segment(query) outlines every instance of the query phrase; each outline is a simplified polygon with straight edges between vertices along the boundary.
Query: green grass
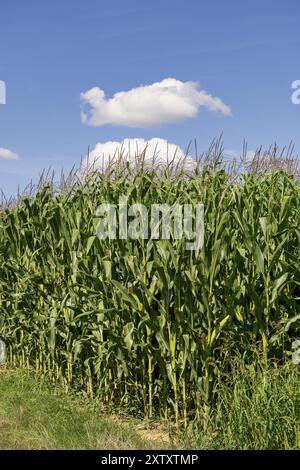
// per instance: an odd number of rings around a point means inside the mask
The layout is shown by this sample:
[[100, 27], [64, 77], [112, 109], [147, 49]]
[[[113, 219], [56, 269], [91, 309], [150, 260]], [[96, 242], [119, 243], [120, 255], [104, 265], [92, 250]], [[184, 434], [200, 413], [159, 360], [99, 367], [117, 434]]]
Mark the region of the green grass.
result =
[[64, 392], [62, 388], [34, 374], [19, 370], [0, 370], [0, 449], [113, 449], [117, 450], [132, 449], [227, 449], [300, 449], [300, 372], [298, 368], [287, 366], [282, 367], [264, 366], [255, 372], [253, 368], [243, 368], [239, 365], [231, 373], [228, 382], [223, 378], [217, 385], [218, 389], [217, 399], [211, 412], [210, 420], [205, 429], [197, 423], [191, 423], [186, 431], [172, 434], [171, 444], [163, 441], [167, 434], [159, 426], [141, 430], [143, 423], [113, 415], [102, 414], [100, 405]]
[[217, 399], [212, 412], [207, 432], [199, 431], [198, 427], [192, 426], [185, 435], [185, 445], [201, 449], [246, 449], [250, 450], [283, 449], [300, 449], [300, 376], [299, 369], [289, 365], [282, 367], [263, 367], [259, 372], [255, 372], [254, 368], [246, 369], [237, 368], [229, 377], [231, 384], [230, 386], [223, 381], [217, 385], [218, 389]]
[[14, 371], [0, 370], [0, 449], [26, 449], [146, 449], [152, 447], [154, 443], [143, 440], [134, 429], [132, 424], [115, 422], [102, 415], [90, 406], [75, 397], [65, 394], [60, 388], [53, 386], [29, 373], [19, 370]]

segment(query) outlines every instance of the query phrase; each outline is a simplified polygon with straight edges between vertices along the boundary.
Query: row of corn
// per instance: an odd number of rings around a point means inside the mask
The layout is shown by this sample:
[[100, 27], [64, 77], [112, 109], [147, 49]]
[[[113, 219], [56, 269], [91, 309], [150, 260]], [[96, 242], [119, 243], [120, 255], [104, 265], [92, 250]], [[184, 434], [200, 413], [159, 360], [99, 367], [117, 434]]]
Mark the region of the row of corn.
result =
[[[216, 379], [220, 377], [230, 381], [230, 369], [233, 358], [240, 357], [250, 363], [257, 353], [266, 358], [287, 359], [292, 340], [299, 334], [300, 304], [300, 192], [297, 179], [281, 170], [258, 175], [253, 173], [240, 175], [238, 181], [230, 181], [225, 171], [218, 167], [201, 171], [187, 177], [170, 178], [142, 170], [133, 175], [125, 172], [109, 177], [98, 174], [77, 182], [67, 194], [56, 194], [47, 185], [33, 197], [24, 198], [15, 208], [3, 210], [0, 215], [0, 338], [6, 343], [9, 362], [33, 368], [86, 393], [89, 397], [98, 396], [104, 404], [125, 407], [150, 419], [158, 416], [185, 425], [193, 418], [204, 419], [213, 403]], [[151, 204], [203, 204], [205, 228], [204, 245], [200, 251], [186, 250], [185, 239], [177, 239], [172, 232], [170, 239], [147, 240], [119, 239], [99, 239], [96, 234], [98, 224], [97, 207], [102, 203], [118, 205], [120, 196], [127, 196], [128, 204], [141, 203], [150, 208]]]

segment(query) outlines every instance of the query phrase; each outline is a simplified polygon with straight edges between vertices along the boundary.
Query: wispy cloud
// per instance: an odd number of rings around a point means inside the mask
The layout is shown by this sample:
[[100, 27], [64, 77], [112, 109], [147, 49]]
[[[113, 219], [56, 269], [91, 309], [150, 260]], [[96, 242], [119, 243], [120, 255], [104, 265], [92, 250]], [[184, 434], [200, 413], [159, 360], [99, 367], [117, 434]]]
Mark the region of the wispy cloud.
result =
[[126, 91], [122, 91], [114, 94], [112, 98], [107, 99], [103, 90], [98, 87], [95, 87], [81, 94], [81, 99], [83, 104], [88, 106], [88, 112], [81, 111], [81, 119], [83, 123], [92, 126], [101, 126], [106, 124], [121, 125], [134, 128], [148, 128], [162, 125], [182, 120], [188, 118], [195, 118], [200, 108], [205, 108], [210, 111], [216, 112], [218, 111], [226, 115], [231, 115], [231, 110], [220, 98], [211, 96], [205, 91], [200, 89], [197, 83], [191, 81], [185, 82], [180, 81], [173, 78], [168, 78], [154, 84], [142, 86]]
[[1, 158], [9, 160], [17, 160], [19, 159], [19, 155], [16, 153], [11, 151], [11, 150], [5, 148], [1, 148], [0, 146], [0, 158]]

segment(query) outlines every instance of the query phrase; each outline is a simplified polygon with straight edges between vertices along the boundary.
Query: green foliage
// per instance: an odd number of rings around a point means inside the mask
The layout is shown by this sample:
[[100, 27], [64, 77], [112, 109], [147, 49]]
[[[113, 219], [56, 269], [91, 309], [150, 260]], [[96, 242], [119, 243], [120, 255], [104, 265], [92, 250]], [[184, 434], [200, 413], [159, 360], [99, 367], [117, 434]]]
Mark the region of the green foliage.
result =
[[211, 413], [207, 433], [200, 432], [198, 427], [191, 425], [182, 438], [183, 444], [191, 448], [210, 449], [242, 450], [291, 449], [300, 450], [300, 390], [299, 386], [300, 380], [299, 370], [291, 366], [275, 367], [270, 364], [267, 368], [265, 363], [259, 364], [257, 360], [255, 372], [254, 367], [242, 368], [240, 360], [228, 378], [229, 383], [219, 381], [216, 383], [217, 397], [214, 408]]
[[[186, 424], [195, 417], [207, 421], [210, 407], [215, 399], [214, 386], [219, 377], [230, 372], [232, 359], [237, 353], [251, 363], [251, 350], [258, 348], [265, 357], [275, 357], [280, 361], [285, 359], [285, 350], [290, 350], [291, 340], [299, 335], [299, 322], [292, 320], [300, 314], [299, 292], [300, 274], [300, 191], [297, 179], [279, 170], [259, 175], [249, 172], [234, 184], [218, 165], [188, 177], [180, 176], [173, 178], [141, 171], [134, 175], [125, 172], [112, 176], [94, 175], [75, 185], [67, 195], [56, 195], [47, 186], [33, 198], [25, 198], [15, 209], [6, 209], [0, 215], [0, 336], [7, 343], [9, 361], [32, 366], [69, 386], [84, 389], [90, 398], [95, 394], [108, 404], [127, 406], [146, 417], [160, 416]], [[183, 240], [141, 240], [121, 239], [100, 241], [95, 235], [98, 220], [95, 214], [100, 203], [118, 204], [120, 195], [127, 195], [129, 205], [140, 202], [148, 207], [155, 203], [203, 203], [205, 210], [205, 243], [202, 251], [187, 251]]]

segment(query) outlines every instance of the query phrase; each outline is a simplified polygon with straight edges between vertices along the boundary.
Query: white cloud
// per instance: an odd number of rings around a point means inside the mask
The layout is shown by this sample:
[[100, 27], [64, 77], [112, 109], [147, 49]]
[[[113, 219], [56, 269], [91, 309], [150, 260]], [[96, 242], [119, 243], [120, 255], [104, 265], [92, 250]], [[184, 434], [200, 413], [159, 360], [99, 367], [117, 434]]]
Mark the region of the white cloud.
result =
[[163, 169], [169, 167], [176, 169], [182, 169], [186, 171], [195, 169], [196, 164], [195, 160], [186, 154], [181, 148], [174, 144], [170, 143], [163, 139], [158, 138], [154, 138], [148, 141], [136, 138], [137, 139], [126, 139], [122, 142], [110, 141], [103, 143], [97, 143], [94, 149], [83, 159], [82, 166], [82, 171], [89, 171], [93, 170], [103, 172], [110, 166], [121, 164], [125, 162], [129, 162], [135, 167], [142, 162], [145, 168]]
[[15, 153], [8, 149], [2, 148], [0, 148], [0, 158], [8, 159], [9, 160], [17, 160], [19, 159], [19, 155]]
[[92, 126], [101, 126], [107, 124], [121, 125], [134, 128], [134, 127], [145, 128], [157, 126], [182, 120], [183, 119], [196, 117], [199, 110], [202, 107], [214, 112], [218, 111], [226, 115], [231, 115], [231, 111], [229, 107], [222, 102], [220, 98], [211, 96], [203, 90], [200, 90], [197, 83], [191, 81], [185, 82], [180, 81], [173, 78], [168, 78], [159, 82], [125, 91], [118, 92], [111, 98], [107, 99], [103, 90], [98, 87], [95, 87], [81, 94], [81, 102], [89, 107], [88, 112], [81, 111], [81, 119], [82, 123]]

